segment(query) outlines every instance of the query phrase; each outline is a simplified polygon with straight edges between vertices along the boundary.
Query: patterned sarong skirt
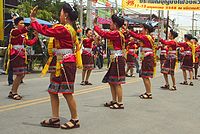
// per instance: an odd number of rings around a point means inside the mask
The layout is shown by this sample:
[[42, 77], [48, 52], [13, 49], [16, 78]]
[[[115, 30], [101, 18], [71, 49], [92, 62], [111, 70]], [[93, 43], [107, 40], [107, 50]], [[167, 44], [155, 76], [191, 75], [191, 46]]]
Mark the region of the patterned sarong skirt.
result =
[[151, 55], [144, 57], [143, 62], [142, 60], [142, 65], [140, 73], [140, 77], [145, 78], [153, 78], [154, 68], [154, 57]]
[[170, 55], [168, 55], [166, 60], [163, 65], [161, 71], [161, 73], [165, 74], [169, 74], [174, 75], [174, 72], [176, 64], [176, 56]]
[[19, 56], [16, 54], [12, 55], [10, 57], [10, 64], [9, 69], [12, 70], [13, 70], [13, 74], [16, 75], [27, 74], [28, 73], [27, 68], [27, 64], [25, 62], [25, 58], [23, 58]]
[[183, 57], [183, 61], [181, 65], [181, 69], [184, 70], [193, 71], [193, 62], [192, 55], [186, 55]]
[[125, 84], [125, 58], [122, 56], [118, 56], [118, 58], [117, 56], [111, 64], [108, 71], [104, 77], [102, 81], [103, 83], [118, 84]]
[[134, 64], [135, 58], [133, 55], [129, 54], [127, 54], [127, 61], [126, 59], [127, 67], [130, 68], [134, 68], [135, 66], [135, 62]]
[[65, 94], [73, 94], [74, 92], [74, 86], [76, 70], [76, 63], [74, 62], [67, 62], [63, 63], [63, 68], [61, 70], [61, 75], [58, 77], [55, 76], [55, 74], [51, 80], [48, 90], [49, 93], [56, 94], [60, 93]]
[[94, 61], [92, 53], [91, 55], [90, 55], [82, 53], [82, 60], [83, 66], [83, 70], [93, 70], [94, 68]]

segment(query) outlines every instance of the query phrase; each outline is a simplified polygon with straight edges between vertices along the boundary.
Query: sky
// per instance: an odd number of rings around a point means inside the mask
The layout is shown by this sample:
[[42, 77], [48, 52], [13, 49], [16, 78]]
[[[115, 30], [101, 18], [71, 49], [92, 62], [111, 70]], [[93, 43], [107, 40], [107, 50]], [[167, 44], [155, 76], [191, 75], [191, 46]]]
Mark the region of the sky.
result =
[[[171, 20], [175, 19], [176, 21], [175, 20], [176, 24], [177, 24], [182, 27], [192, 27], [192, 11], [170, 11], [169, 13], [170, 19], [173, 19]], [[195, 15], [194, 28], [200, 29], [200, 11], [195, 11]], [[150, 13], [150, 10], [142, 9], [132, 9], [132, 10], [143, 13]], [[119, 7], [121, 4], [122, 0], [117, 0]], [[74, 0], [62, 0], [67, 2], [71, 2]], [[165, 11], [165, 18], [167, 15], [167, 11]], [[157, 11], [153, 11], [153, 13], [157, 14]], [[115, 0], [114, 0], [110, 0], [108, 1], [115, 2]], [[83, 0], [83, 2], [86, 2], [86, 0]]]

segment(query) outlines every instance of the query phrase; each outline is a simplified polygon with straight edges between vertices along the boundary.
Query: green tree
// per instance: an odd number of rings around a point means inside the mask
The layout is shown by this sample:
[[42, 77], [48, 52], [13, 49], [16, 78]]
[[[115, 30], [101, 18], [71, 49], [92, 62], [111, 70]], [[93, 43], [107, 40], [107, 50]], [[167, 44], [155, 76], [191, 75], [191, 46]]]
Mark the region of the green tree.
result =
[[29, 2], [25, 2], [17, 6], [17, 7], [15, 10], [14, 8], [10, 9], [10, 12], [18, 13], [20, 16], [25, 17], [29, 17], [30, 12], [32, 8]]
[[[33, 8], [30, 2], [25, 2], [21, 3], [20, 5], [18, 5], [16, 9], [10, 9], [10, 12], [18, 13], [20, 16], [25, 17], [29, 17], [31, 9]], [[40, 8], [38, 11], [38, 13], [36, 17], [40, 19], [46, 20], [47, 21], [51, 21], [53, 20], [52, 16], [52, 12], [50, 12], [44, 9], [41, 10]]]
[[38, 8], [41, 10], [45, 10], [52, 13], [52, 16], [53, 20], [59, 20], [59, 16], [60, 10], [64, 2], [62, 2], [59, 0], [34, 0], [36, 1], [32, 4], [35, 6], [38, 5]]

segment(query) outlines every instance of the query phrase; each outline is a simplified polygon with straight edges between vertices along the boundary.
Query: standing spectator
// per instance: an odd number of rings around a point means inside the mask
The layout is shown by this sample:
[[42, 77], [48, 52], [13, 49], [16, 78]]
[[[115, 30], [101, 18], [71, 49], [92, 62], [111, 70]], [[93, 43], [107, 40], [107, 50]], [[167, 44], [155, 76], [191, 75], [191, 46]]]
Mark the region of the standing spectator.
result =
[[96, 50], [97, 57], [96, 64], [100, 70], [103, 66], [103, 56], [104, 52], [103, 47], [100, 41], [101, 41], [99, 38], [99, 41], [97, 45]]

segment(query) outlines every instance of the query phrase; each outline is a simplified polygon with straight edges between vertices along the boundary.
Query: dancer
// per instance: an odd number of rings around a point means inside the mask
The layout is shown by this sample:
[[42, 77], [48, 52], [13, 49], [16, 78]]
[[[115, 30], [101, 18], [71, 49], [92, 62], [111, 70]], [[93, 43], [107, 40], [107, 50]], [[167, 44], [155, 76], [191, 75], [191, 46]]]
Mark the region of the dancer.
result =
[[181, 42], [177, 44], [179, 45], [177, 46], [185, 48], [184, 49], [184, 53], [183, 60], [181, 65], [182, 73], [183, 71], [184, 82], [179, 83], [183, 85], [188, 85], [187, 79], [187, 75], [186, 71], [189, 71], [190, 81], [189, 85], [192, 86], [194, 85], [192, 81], [193, 79], [193, 63], [195, 60], [195, 49], [193, 43], [191, 41], [193, 37], [191, 34], [185, 34], [184, 36], [185, 42]]
[[82, 80], [81, 85], [92, 85], [92, 83], [88, 82], [88, 80], [93, 69], [94, 69], [94, 65], [93, 52], [92, 53], [93, 48], [93, 44], [94, 40], [92, 32], [92, 30], [88, 28], [86, 31], [86, 35], [87, 37], [83, 39], [82, 43], [83, 45], [82, 60], [83, 65], [82, 76]]
[[[76, 32], [72, 26], [73, 23], [77, 20], [78, 16], [76, 9], [72, 8], [69, 3], [64, 3], [60, 12], [60, 24], [52, 28], [48, 28], [47, 26], [43, 26], [41, 25], [37, 22], [35, 17], [37, 12], [37, 7], [35, 7], [32, 11], [30, 15], [31, 21], [31, 26], [40, 33], [46, 36], [53, 37], [54, 37], [55, 46], [56, 46], [54, 50], [56, 55], [56, 71], [54, 76], [52, 77], [48, 90], [50, 96], [51, 102], [52, 112], [52, 116], [50, 119], [42, 121], [41, 125], [45, 127], [52, 127], [56, 128], [60, 127], [63, 129], [69, 129], [76, 128], [80, 127], [80, 124], [77, 113], [76, 102], [73, 96], [74, 90], [74, 85], [76, 70], [76, 60], [74, 52], [75, 52], [79, 51], [80, 47], [76, 33]], [[62, 125], [60, 125], [59, 112], [59, 100], [58, 93], [62, 93], [68, 104], [69, 109], [71, 114], [71, 118], [69, 121]], [[76, 50], [74, 50], [74, 45], [76, 45]], [[52, 45], [51, 50], [53, 47]]]
[[35, 45], [38, 39], [38, 35], [37, 32], [32, 33], [36, 36], [31, 40], [26, 39], [26, 35], [30, 27], [25, 27], [24, 23], [24, 19], [23, 17], [19, 17], [14, 20], [15, 27], [17, 28], [11, 30], [10, 35], [10, 39], [8, 49], [8, 54], [7, 71], [5, 72], [8, 72], [8, 70], [13, 72], [14, 75], [16, 75], [16, 78], [14, 79], [11, 91], [9, 93], [8, 97], [15, 100], [21, 100], [22, 98], [23, 97], [18, 94], [18, 89], [21, 82], [27, 72], [27, 57], [25, 48], [25, 44], [30, 46]]
[[153, 76], [155, 69], [154, 67], [156, 67], [156, 46], [155, 46], [153, 37], [150, 35], [154, 30], [153, 26], [148, 22], [142, 25], [142, 30], [141, 34], [136, 33], [132, 31], [129, 31], [129, 34], [135, 38], [141, 40], [142, 42], [142, 65], [140, 73], [141, 78], [142, 77], [146, 90], [146, 92], [145, 93], [140, 95], [139, 97], [142, 99], [152, 99], [151, 83], [150, 78], [153, 78]]
[[199, 65], [200, 51], [200, 47], [198, 43], [198, 40], [195, 36], [192, 40], [193, 43], [195, 47], [195, 56], [194, 69], [194, 79], [198, 80], [196, 79], [199, 79], [197, 77]]
[[167, 46], [163, 46], [161, 45], [159, 46], [158, 46], [157, 50], [161, 49], [160, 56], [160, 68], [162, 71], [162, 68], [166, 60], [167, 53], [168, 49]]
[[[176, 37], [178, 37], [178, 33], [176, 31], [172, 30], [170, 30], [169, 35], [169, 41], [165, 40], [164, 40], [160, 38], [160, 42], [166, 47], [168, 48], [168, 51], [166, 56], [166, 60], [163, 64], [161, 71], [161, 74], [162, 72], [165, 80], [165, 85], [160, 87], [164, 89], [169, 89], [173, 91], [177, 89], [176, 86], [174, 74], [177, 58], [176, 52], [177, 44], [175, 40]], [[171, 76], [172, 81], [173, 85], [170, 89], [170, 87], [168, 79], [168, 74], [172, 75]]]
[[124, 20], [120, 17], [118, 17], [115, 13], [111, 18], [110, 31], [107, 32], [100, 29], [100, 28], [97, 24], [97, 17], [94, 21], [94, 29], [100, 36], [109, 40], [108, 47], [110, 48], [111, 52], [111, 57], [110, 55], [111, 61], [110, 66], [108, 71], [104, 77], [103, 82], [105, 83], [109, 83], [111, 91], [112, 97], [112, 101], [108, 102], [104, 104], [105, 107], [109, 107], [112, 109], [124, 109], [124, 106], [122, 100], [122, 88], [121, 84], [124, 84], [125, 82], [125, 60], [124, 56], [123, 51], [125, 47], [124, 43], [125, 43], [124, 37], [122, 33], [121, 33], [119, 29], [121, 28], [124, 23]]
[[[128, 39], [128, 41], [129, 39], [128, 44], [126, 48], [128, 53], [127, 54], [127, 59], [126, 61], [127, 65], [126, 76], [129, 77], [135, 77], [133, 74], [134, 68], [136, 63], [134, 62], [137, 61], [138, 55], [137, 56], [138, 46], [136, 42], [133, 37], [131, 37]], [[130, 71], [130, 75], [128, 75], [129, 69]]]

